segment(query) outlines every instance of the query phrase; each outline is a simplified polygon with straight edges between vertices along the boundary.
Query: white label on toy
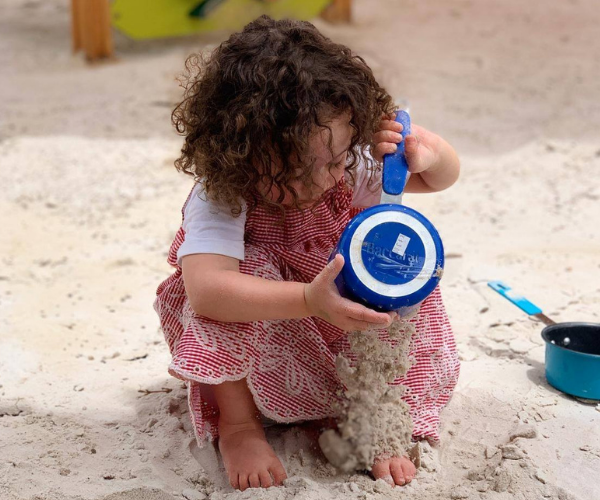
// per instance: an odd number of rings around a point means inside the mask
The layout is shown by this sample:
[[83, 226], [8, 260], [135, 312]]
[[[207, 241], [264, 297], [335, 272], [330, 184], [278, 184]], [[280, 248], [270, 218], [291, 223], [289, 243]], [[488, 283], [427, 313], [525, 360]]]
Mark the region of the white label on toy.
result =
[[411, 239], [407, 236], [402, 234], [399, 234], [399, 235], [394, 246], [392, 250], [392, 252], [401, 256], [403, 258], [410, 240]]

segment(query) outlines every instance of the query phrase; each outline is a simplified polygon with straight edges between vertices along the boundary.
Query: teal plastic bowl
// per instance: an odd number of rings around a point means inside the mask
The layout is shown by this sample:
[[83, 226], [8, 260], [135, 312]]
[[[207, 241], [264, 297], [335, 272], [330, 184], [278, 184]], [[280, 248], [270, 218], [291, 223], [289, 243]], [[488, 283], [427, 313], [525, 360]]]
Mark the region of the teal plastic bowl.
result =
[[575, 322], [559, 323], [545, 327], [542, 332], [542, 337], [546, 343], [545, 358], [545, 370], [548, 383], [557, 389], [567, 394], [585, 399], [600, 400], [600, 324]]

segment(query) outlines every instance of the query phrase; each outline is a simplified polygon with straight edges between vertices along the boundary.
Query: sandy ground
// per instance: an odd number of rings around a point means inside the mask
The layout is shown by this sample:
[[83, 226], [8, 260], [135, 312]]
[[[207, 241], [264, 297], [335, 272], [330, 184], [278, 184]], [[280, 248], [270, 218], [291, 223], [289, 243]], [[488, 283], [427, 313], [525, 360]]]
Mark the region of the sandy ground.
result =
[[433, 220], [443, 236], [448, 257], [443, 289], [462, 358], [462, 374], [455, 394], [443, 417], [442, 444], [437, 450], [423, 445], [421, 473], [409, 488], [393, 488], [360, 475], [338, 476], [313, 453], [304, 433], [296, 428], [275, 428], [268, 432], [290, 475], [285, 488], [235, 493], [227, 486], [214, 449], [197, 450], [189, 426], [184, 389], [165, 372], [169, 359], [151, 303], [157, 283], [170, 273], [165, 258], [190, 183], [171, 168], [180, 144], [169, 123], [170, 106], [180, 95], [174, 79], [189, 52], [216, 42], [219, 36], [136, 43], [117, 36], [118, 61], [90, 67], [69, 52], [68, 1], [4, 0], [0, 6], [0, 227], [0, 499], [5, 500], [101, 499], [105, 500], [242, 499], [438, 499], [600, 499], [600, 405], [584, 404], [553, 389], [545, 381], [541, 327], [485, 287], [488, 279], [504, 279], [539, 304], [556, 320], [600, 321], [600, 37], [600, 11], [595, 0], [543, 1], [429, 1], [356, 0], [354, 25], [335, 27], [318, 22], [325, 33], [362, 53], [392, 94], [409, 99], [415, 121], [450, 139], [461, 155], [464, 170], [458, 185], [437, 195], [407, 197], [405, 201]]

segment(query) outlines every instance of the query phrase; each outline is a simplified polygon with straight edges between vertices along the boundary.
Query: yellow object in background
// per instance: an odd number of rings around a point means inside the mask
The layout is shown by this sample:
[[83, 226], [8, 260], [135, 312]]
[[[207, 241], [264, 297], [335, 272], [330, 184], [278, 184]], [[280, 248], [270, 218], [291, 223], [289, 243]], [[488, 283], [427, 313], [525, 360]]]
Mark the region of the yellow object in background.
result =
[[145, 39], [187, 35], [203, 31], [224, 30], [236, 30], [265, 13], [275, 19], [291, 18], [298, 19], [310, 19], [316, 17], [330, 4], [332, 0], [151, 0], [114, 0], [111, 5], [112, 25], [128, 36], [135, 39]]

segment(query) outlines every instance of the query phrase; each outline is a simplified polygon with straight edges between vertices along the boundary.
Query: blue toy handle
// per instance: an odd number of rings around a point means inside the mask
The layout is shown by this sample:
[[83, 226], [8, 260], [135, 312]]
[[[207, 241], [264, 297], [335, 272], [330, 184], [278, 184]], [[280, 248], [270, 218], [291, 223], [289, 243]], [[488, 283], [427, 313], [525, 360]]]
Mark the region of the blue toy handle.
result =
[[525, 312], [530, 315], [542, 313], [542, 310], [523, 296], [515, 292], [506, 284], [500, 281], [488, 281], [488, 286]]
[[403, 110], [397, 110], [395, 121], [403, 125], [403, 129], [402, 133], [403, 139], [397, 146], [396, 152], [384, 155], [383, 162], [382, 187], [384, 192], [391, 195], [401, 195], [406, 185], [408, 174], [408, 164], [405, 157], [405, 143], [404, 138], [411, 133], [411, 124], [409, 114]]

